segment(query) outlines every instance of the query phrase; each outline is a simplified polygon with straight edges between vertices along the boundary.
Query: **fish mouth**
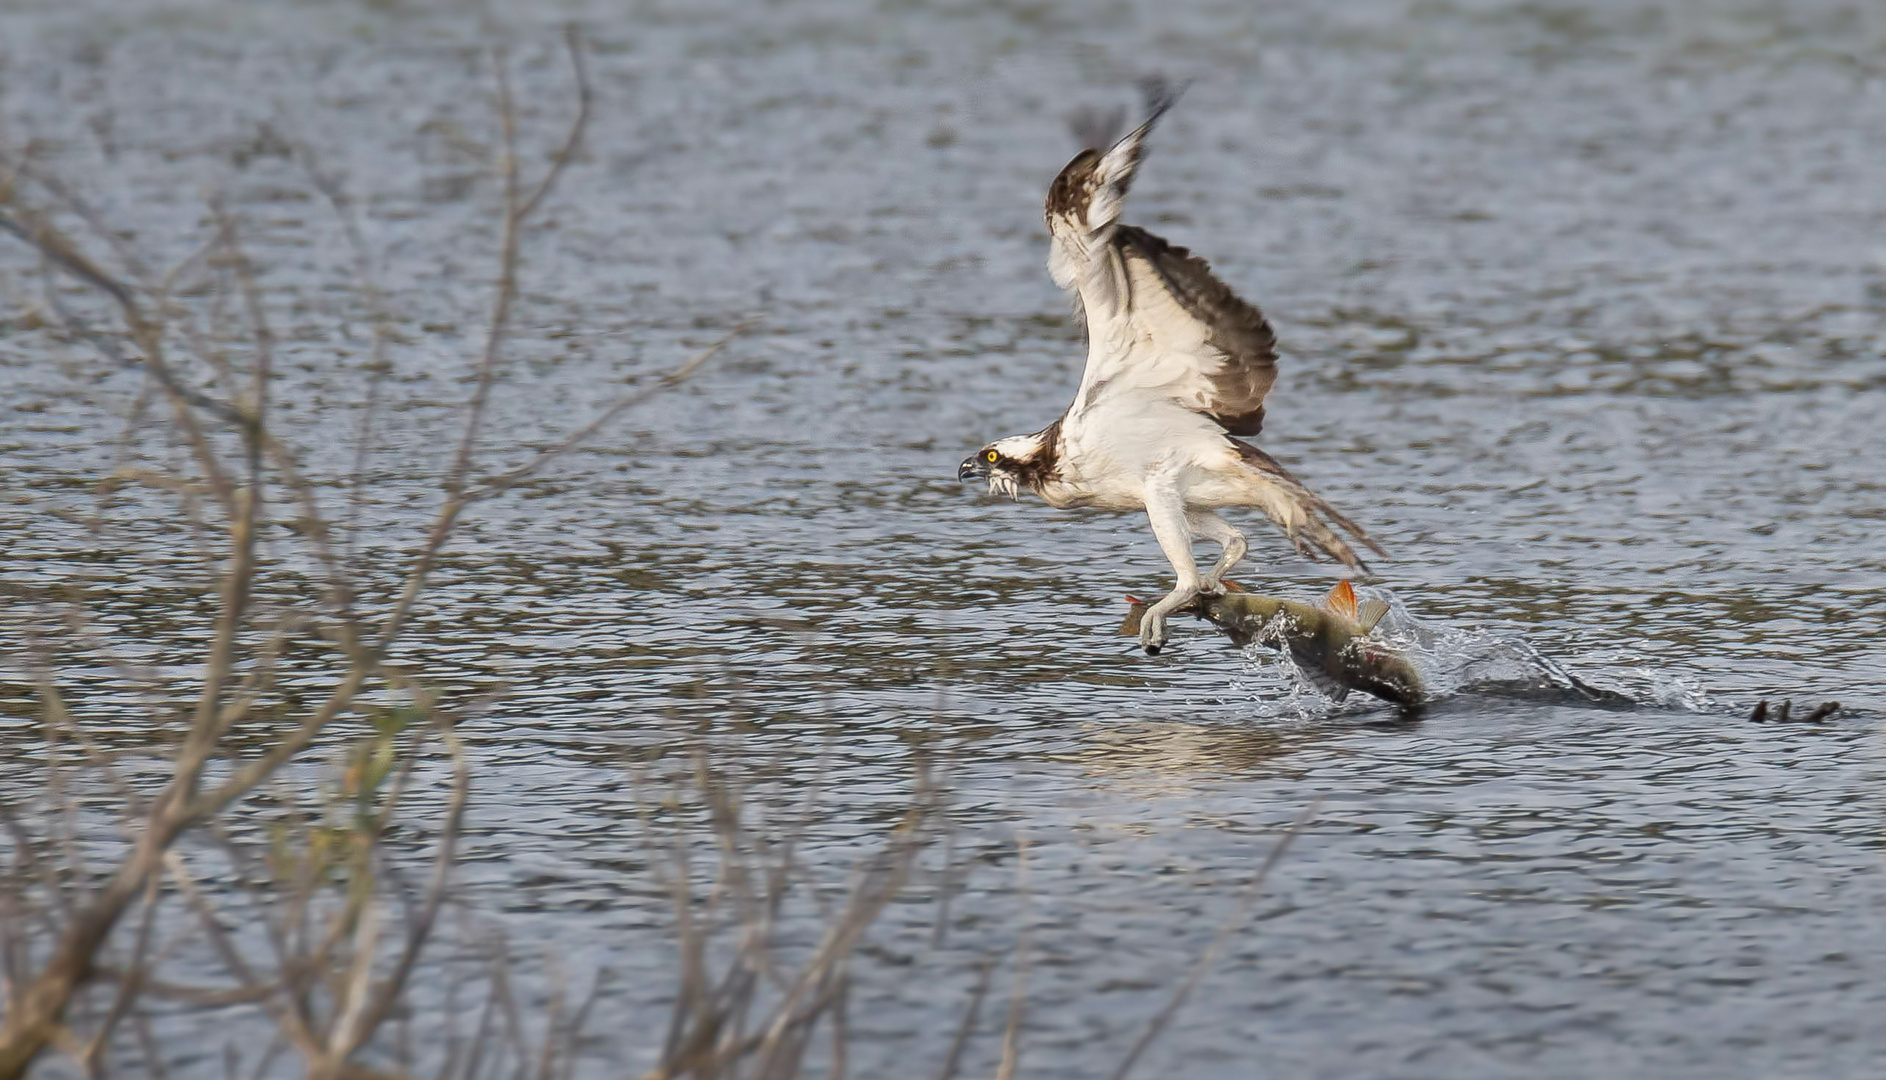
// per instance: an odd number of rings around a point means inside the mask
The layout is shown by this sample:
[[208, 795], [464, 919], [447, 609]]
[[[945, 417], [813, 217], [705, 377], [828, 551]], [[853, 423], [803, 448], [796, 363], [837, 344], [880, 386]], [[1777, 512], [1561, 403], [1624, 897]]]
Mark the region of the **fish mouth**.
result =
[[957, 476], [959, 482], [967, 482], [973, 479], [987, 479], [989, 475], [987, 467], [978, 453], [965, 459], [958, 465]]

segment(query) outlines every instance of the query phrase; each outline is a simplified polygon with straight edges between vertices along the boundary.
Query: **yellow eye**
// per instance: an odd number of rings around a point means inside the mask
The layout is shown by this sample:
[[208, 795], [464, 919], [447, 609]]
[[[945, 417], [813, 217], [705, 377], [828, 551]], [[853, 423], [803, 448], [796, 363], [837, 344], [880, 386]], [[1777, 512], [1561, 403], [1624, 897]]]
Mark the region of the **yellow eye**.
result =
[[999, 452], [992, 450], [988, 450], [985, 454], [985, 460], [992, 464], [998, 462], [1000, 457]]

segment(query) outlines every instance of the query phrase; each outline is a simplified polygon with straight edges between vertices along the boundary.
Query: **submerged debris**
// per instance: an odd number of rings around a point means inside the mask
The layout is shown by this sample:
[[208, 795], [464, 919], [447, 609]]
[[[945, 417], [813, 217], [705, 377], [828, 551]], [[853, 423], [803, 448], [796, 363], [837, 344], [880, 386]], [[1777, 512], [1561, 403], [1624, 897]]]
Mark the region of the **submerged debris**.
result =
[[[1426, 696], [1421, 677], [1406, 655], [1370, 634], [1389, 609], [1379, 598], [1358, 603], [1352, 586], [1345, 579], [1318, 605], [1245, 592], [1228, 581], [1224, 593], [1201, 597], [1187, 610], [1216, 625], [1241, 646], [1255, 641], [1288, 652], [1300, 670], [1326, 694], [1340, 701], [1355, 689], [1401, 705], [1419, 704]], [[1137, 635], [1147, 604], [1128, 596], [1131, 608], [1121, 627], [1121, 635]]]

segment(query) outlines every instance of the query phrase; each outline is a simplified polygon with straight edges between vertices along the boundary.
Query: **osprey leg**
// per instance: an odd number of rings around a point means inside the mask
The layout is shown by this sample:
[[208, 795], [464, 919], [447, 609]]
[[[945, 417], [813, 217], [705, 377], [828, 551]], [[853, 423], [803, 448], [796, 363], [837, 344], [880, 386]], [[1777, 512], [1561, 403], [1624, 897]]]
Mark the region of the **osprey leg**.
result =
[[1221, 557], [1201, 581], [1200, 588], [1202, 593], [1213, 594], [1222, 591], [1221, 580], [1248, 550], [1244, 535], [1214, 512], [1202, 510], [1187, 511], [1186, 520], [1193, 536], [1219, 544], [1222, 549]]
[[1182, 498], [1169, 477], [1157, 477], [1146, 483], [1146, 510], [1156, 538], [1175, 570], [1177, 581], [1175, 588], [1147, 611], [1140, 628], [1140, 644], [1149, 655], [1157, 655], [1167, 640], [1165, 621], [1167, 615], [1193, 602], [1200, 594], [1200, 580], [1192, 550], [1192, 535]]

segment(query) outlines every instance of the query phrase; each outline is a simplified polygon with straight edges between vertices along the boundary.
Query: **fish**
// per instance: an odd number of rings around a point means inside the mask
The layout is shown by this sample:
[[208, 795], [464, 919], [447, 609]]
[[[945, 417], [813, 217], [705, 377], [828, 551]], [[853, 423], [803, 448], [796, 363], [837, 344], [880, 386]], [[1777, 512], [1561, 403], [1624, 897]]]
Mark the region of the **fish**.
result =
[[[1371, 634], [1390, 609], [1381, 599], [1358, 600], [1351, 582], [1344, 578], [1317, 604], [1248, 592], [1226, 580], [1223, 593], [1199, 597], [1186, 611], [1210, 621], [1240, 646], [1255, 642], [1288, 652], [1298, 667], [1318, 690], [1340, 702], [1354, 689], [1402, 706], [1419, 705], [1427, 696], [1420, 673], [1405, 653]], [[1136, 636], [1148, 605], [1129, 595], [1129, 611], [1119, 633]]]

